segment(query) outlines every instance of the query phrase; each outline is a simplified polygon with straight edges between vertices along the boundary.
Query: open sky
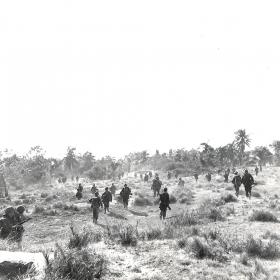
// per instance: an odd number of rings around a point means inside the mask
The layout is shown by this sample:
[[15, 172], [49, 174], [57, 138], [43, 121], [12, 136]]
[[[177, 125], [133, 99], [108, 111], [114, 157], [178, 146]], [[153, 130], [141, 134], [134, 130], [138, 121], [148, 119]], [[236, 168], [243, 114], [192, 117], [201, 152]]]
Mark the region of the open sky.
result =
[[197, 148], [201, 142], [207, 142], [215, 147], [232, 141], [236, 130], [244, 127], [251, 136], [253, 146], [270, 144], [273, 140], [280, 139], [279, 118], [280, 64], [279, 1], [232, 1], [218, 0], [174, 1], [132, 0], [91, 1], [51, 0], [45, 1], [16, 0], [0, 2], [0, 112], [1, 122], [0, 149], [8, 148], [20, 153], [26, 152], [31, 146], [42, 145], [50, 156], [63, 156], [68, 146], [75, 146], [81, 152], [89, 150], [98, 157], [108, 154], [119, 157], [130, 152], [144, 150], [166, 152], [170, 148]]

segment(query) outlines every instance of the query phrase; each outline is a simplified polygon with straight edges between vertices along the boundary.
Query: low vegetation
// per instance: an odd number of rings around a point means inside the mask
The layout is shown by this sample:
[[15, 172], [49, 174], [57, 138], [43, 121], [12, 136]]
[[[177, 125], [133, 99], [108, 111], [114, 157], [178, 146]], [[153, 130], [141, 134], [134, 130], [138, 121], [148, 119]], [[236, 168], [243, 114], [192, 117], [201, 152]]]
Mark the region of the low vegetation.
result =
[[276, 216], [270, 212], [263, 210], [257, 210], [259, 211], [254, 211], [252, 215], [250, 217], [250, 221], [254, 221], [267, 222], [278, 222], [278, 220]]

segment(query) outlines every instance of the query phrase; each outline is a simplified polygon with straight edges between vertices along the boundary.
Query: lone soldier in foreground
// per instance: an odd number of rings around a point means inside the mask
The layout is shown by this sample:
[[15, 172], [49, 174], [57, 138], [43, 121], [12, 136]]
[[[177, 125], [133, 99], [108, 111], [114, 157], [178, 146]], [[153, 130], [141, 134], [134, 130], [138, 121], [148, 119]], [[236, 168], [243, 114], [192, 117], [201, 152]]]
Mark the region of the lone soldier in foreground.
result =
[[258, 176], [259, 170], [258, 166], [255, 167], [255, 172], [256, 176]]
[[144, 176], [144, 182], [148, 182], [149, 180], [149, 175], [146, 173]]
[[152, 189], [154, 193], [154, 197], [158, 196], [159, 195], [162, 184], [162, 183], [159, 179], [158, 174], [153, 181], [151, 189]]
[[127, 185], [126, 183], [120, 193], [121, 198], [122, 198], [123, 203], [125, 210], [128, 206], [128, 204], [129, 198], [132, 193], [131, 194], [131, 190]]
[[160, 212], [160, 219], [165, 219], [166, 217], [167, 207], [170, 211], [171, 209], [169, 205], [170, 204], [169, 195], [167, 191], [167, 188], [164, 188], [164, 192], [161, 194], [160, 195], [160, 206], [159, 204]]
[[92, 204], [91, 205], [93, 216], [93, 223], [95, 223], [96, 225], [99, 215], [99, 210], [100, 206], [102, 209], [103, 205], [102, 207], [102, 202], [98, 192], [96, 192], [95, 195], [96, 196], [92, 198], [88, 201]]
[[238, 172], [236, 171], [234, 172], [235, 176], [233, 178], [232, 182], [234, 186], [237, 198], [239, 195], [239, 189], [242, 183], [242, 179]]
[[196, 183], [198, 180], [198, 175], [199, 174], [195, 173], [194, 176]]
[[112, 195], [108, 189], [108, 186], [107, 188], [106, 186], [105, 191], [102, 195], [101, 198], [104, 208], [104, 212], [106, 215], [106, 211], [109, 212], [109, 204], [112, 200]]
[[249, 173], [247, 169], [246, 169], [244, 174], [242, 178], [242, 182], [245, 188], [246, 196], [247, 197], [251, 198], [251, 193], [252, 187], [254, 183], [254, 181], [253, 176]]

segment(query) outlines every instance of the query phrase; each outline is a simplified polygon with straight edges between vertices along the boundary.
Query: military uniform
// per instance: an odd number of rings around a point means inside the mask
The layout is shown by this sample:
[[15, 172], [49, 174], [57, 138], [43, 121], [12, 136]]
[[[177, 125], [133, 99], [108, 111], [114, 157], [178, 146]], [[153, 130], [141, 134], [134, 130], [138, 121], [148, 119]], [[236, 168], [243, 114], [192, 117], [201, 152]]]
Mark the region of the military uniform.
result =
[[162, 185], [162, 183], [159, 179], [158, 177], [154, 179], [152, 185], [152, 189], [154, 193], [154, 197], [158, 196]]
[[93, 222], [96, 223], [97, 223], [97, 222], [99, 215], [99, 208], [102, 207], [102, 202], [100, 197], [98, 196], [97, 196], [93, 198], [88, 201], [92, 204], [91, 205], [93, 216]]
[[254, 181], [253, 177], [250, 173], [246, 172], [245, 173], [242, 178], [242, 182], [245, 188], [246, 196], [247, 197], [251, 198], [251, 193], [252, 187], [254, 183]]
[[160, 219], [165, 219], [166, 217], [167, 208], [171, 209], [170, 208], [169, 203], [170, 205], [169, 194], [167, 192], [163, 192], [165, 193], [160, 194], [160, 206], [159, 204], [160, 212]]
[[242, 183], [242, 179], [241, 176], [237, 173], [235, 173], [235, 175], [232, 181], [232, 182], [234, 185], [235, 190], [237, 198], [239, 195], [239, 189]]
[[125, 208], [129, 207], [128, 206], [129, 197], [131, 194], [131, 189], [128, 187], [126, 186], [121, 190], [120, 195], [123, 201], [124, 207]]
[[109, 213], [109, 204], [112, 200], [112, 194], [107, 190], [102, 194], [101, 199], [102, 201], [104, 206], [104, 210], [105, 214], [107, 210]]

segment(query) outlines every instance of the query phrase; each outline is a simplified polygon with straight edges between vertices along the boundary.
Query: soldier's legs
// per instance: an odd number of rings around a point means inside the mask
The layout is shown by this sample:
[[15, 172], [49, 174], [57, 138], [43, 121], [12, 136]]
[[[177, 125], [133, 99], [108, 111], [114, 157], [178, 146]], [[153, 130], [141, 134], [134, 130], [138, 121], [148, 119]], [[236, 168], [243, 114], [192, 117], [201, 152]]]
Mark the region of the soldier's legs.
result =
[[94, 207], [92, 208], [93, 212], [93, 223], [97, 223], [98, 217], [98, 208]]
[[245, 186], [246, 197], [249, 197], [249, 187], [247, 186]]
[[238, 198], [239, 194], [239, 187], [237, 186], [235, 186], [236, 195]]

